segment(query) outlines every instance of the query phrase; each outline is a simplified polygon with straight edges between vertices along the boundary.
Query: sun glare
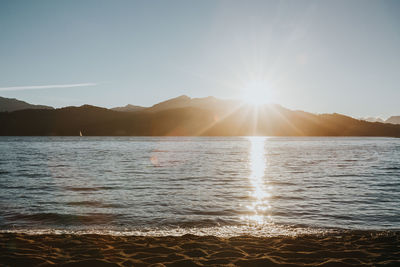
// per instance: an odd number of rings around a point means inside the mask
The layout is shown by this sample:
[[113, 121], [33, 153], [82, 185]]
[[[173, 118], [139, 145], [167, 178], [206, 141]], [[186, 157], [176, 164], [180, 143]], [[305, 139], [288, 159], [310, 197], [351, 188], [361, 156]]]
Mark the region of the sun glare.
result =
[[271, 102], [272, 102], [272, 93], [271, 89], [265, 81], [255, 81], [248, 83], [242, 90], [242, 95], [241, 97], [244, 102], [251, 105], [257, 106]]
[[265, 149], [264, 149], [266, 137], [253, 136], [248, 138], [251, 144], [250, 151], [250, 156], [249, 161], [251, 173], [249, 179], [250, 183], [252, 186], [252, 192], [250, 192], [251, 197], [253, 198], [253, 202], [247, 207], [251, 215], [246, 216], [241, 218], [247, 221], [252, 222], [259, 225], [265, 224], [269, 222], [269, 218], [268, 211], [271, 207], [270, 206], [269, 199], [270, 195], [269, 191], [271, 188], [266, 186], [264, 180], [266, 165]]

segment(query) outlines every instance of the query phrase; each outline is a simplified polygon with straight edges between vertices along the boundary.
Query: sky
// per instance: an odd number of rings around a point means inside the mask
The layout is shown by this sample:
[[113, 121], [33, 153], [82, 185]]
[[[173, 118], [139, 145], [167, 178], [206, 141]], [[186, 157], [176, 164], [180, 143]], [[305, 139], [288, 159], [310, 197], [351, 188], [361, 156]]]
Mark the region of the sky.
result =
[[400, 115], [400, 1], [213, 1], [171, 0], [127, 1], [75, 0], [65, 1], [41, 0], [35, 1], [1, 0], [0, 8], [0, 96], [19, 99], [32, 103], [59, 107], [88, 104], [106, 107], [123, 106], [127, 104], [150, 106], [158, 102], [184, 94], [193, 97], [243, 98], [252, 90], [263, 91], [258, 97], [291, 109], [320, 113], [341, 113], [355, 117]]

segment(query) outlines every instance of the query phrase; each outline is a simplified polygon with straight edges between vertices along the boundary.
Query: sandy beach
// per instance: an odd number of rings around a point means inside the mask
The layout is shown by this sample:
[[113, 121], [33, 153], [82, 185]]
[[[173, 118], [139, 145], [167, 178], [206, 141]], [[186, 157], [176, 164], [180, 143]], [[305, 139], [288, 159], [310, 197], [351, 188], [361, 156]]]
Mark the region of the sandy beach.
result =
[[396, 232], [387, 233], [383, 232], [350, 232], [352, 233], [330, 234], [321, 236], [311, 235], [292, 237], [260, 237], [244, 236], [228, 238], [220, 238], [212, 236], [202, 236], [186, 235], [178, 237], [169, 236], [163, 237], [120, 236], [98, 235], [33, 235], [9, 233], [0, 234], [0, 266], [44, 266], [51, 265], [74, 266], [273, 266], [277, 265], [288, 266], [356, 266], [360, 265], [387, 266], [400, 266], [400, 233]]

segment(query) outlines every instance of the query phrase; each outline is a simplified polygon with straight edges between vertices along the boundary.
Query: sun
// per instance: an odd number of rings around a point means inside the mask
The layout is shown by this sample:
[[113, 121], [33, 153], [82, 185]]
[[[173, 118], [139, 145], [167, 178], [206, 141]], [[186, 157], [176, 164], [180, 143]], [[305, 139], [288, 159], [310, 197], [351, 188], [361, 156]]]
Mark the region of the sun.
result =
[[272, 102], [273, 101], [272, 96], [272, 91], [270, 87], [265, 81], [254, 81], [248, 83], [243, 87], [241, 95], [241, 99], [246, 103], [255, 106], [257, 106]]

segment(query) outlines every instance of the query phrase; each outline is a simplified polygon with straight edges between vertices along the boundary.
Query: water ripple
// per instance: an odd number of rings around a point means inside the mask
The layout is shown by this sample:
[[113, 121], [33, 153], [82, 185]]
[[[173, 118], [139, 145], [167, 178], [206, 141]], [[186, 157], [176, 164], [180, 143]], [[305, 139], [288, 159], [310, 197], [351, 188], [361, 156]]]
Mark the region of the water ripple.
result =
[[28, 230], [53, 229], [59, 231], [97, 231], [109, 229], [116, 232], [147, 233], [203, 233], [232, 235], [246, 233], [256, 234], [286, 233], [312, 229], [322, 231], [329, 229], [358, 229], [387, 230], [400, 229], [400, 197], [400, 139], [386, 138], [311, 138], [170, 137], [0, 137], [0, 151], [8, 151], [0, 154], [0, 230], [21, 229]]

